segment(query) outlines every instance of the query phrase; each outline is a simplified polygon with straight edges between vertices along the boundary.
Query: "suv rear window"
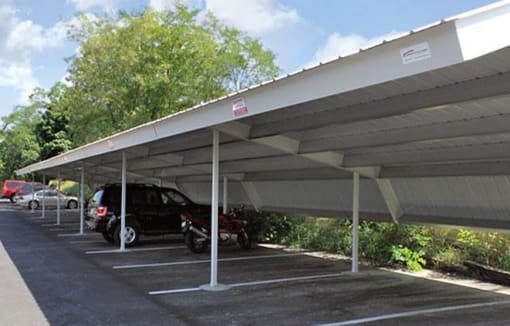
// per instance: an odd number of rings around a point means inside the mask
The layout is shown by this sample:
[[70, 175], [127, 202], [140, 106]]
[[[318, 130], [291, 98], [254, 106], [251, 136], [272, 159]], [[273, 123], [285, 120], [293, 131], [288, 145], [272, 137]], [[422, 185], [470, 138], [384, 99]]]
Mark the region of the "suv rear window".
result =
[[101, 200], [103, 196], [104, 190], [102, 189], [100, 189], [96, 191], [93, 196], [90, 200], [89, 206], [93, 207], [97, 207], [101, 204]]

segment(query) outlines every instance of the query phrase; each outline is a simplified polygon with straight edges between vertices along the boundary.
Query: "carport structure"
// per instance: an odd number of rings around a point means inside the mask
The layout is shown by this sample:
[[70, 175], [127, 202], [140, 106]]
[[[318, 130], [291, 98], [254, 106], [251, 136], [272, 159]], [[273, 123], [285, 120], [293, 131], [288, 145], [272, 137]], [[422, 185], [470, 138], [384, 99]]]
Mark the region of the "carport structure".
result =
[[120, 133], [19, 170], [18, 174], [38, 173], [83, 181], [91, 185], [112, 182], [146, 182], [174, 186], [199, 203], [212, 203], [211, 288], [218, 288], [216, 231], [219, 198], [223, 191], [223, 206], [246, 204], [254, 209], [353, 218], [353, 271], [357, 271], [357, 232], [358, 214], [368, 219], [410, 223], [425, 223], [501, 229], [510, 229], [510, 176], [510, 33], [510, 1], [503, 1], [419, 29], [348, 56], [273, 80]]

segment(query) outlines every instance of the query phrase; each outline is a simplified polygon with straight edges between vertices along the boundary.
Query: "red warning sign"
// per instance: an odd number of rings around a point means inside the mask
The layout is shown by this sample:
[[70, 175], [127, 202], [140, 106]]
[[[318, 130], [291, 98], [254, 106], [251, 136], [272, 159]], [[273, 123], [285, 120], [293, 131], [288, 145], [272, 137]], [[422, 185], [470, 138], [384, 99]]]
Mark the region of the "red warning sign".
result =
[[232, 103], [233, 107], [233, 113], [235, 117], [238, 117], [244, 115], [248, 113], [248, 109], [245, 103], [244, 98], [241, 97], [241, 98], [234, 99]]

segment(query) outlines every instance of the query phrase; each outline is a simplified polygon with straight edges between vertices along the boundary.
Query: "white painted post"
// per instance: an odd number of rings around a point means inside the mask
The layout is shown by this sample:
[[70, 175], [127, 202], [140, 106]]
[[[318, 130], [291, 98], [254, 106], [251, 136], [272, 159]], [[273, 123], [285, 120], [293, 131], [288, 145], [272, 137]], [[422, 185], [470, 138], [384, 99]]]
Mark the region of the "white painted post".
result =
[[125, 231], [126, 209], [126, 169], [127, 169], [126, 165], [127, 165], [125, 152], [122, 152], [122, 173], [121, 196], [121, 223], [120, 246], [120, 251], [124, 251], [125, 249]]
[[85, 166], [84, 162], [82, 162], [81, 167], [80, 189], [80, 235], [84, 235], [84, 192], [85, 172]]
[[[34, 191], [35, 193], [34, 184], [35, 180], [34, 179], [34, 175], [32, 172], [32, 179], [31, 190], [32, 194], [31, 196], [31, 200], [33, 203], [35, 199], [35, 195]], [[33, 215], [34, 211], [34, 207], [35, 206], [31, 205], [31, 212]]]
[[353, 220], [352, 229], [352, 272], [354, 273], [358, 272], [358, 253], [359, 239], [358, 235], [359, 223], [359, 185], [360, 177], [358, 172], [354, 172], [353, 177], [353, 212], [352, 216]]
[[[41, 218], [45, 218], [45, 209], [46, 195], [44, 196], [42, 196], [42, 213]], [[46, 183], [46, 178], [44, 174], [43, 177], [43, 189], [45, 194], [47, 194]]]
[[228, 212], [228, 177], [224, 176], [223, 181], [223, 214], [227, 214]]
[[217, 277], [217, 266], [218, 244], [218, 193], [219, 163], [219, 133], [217, 130], [213, 130], [212, 167], [212, 187], [211, 210], [211, 264], [210, 287], [214, 288], [218, 286]]
[[61, 182], [60, 169], [58, 169], [57, 172], [57, 223], [55, 224], [60, 225], [61, 223], [61, 203], [60, 196], [61, 186]]

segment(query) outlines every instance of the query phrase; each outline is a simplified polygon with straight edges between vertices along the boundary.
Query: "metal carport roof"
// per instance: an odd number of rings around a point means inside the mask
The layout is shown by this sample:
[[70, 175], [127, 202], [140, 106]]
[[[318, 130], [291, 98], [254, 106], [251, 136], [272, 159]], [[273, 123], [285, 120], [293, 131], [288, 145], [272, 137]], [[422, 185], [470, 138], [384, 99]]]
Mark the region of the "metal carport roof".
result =
[[[510, 45], [510, 1], [503, 1], [414, 31], [351, 55], [265, 83], [170, 116], [137, 127], [20, 169], [17, 174], [38, 173], [55, 176], [58, 170], [66, 179], [77, 179], [83, 162], [88, 184], [119, 182], [121, 167], [121, 152], [127, 156], [129, 181], [173, 184], [198, 202], [211, 202], [212, 129], [220, 131], [220, 175], [229, 178], [229, 202], [233, 204], [249, 204], [257, 209], [336, 216], [349, 216], [352, 204], [352, 174], [357, 171], [361, 175], [360, 212], [363, 217], [415, 223], [428, 223], [510, 229]], [[233, 112], [233, 102], [241, 99], [249, 112], [236, 118]]]

